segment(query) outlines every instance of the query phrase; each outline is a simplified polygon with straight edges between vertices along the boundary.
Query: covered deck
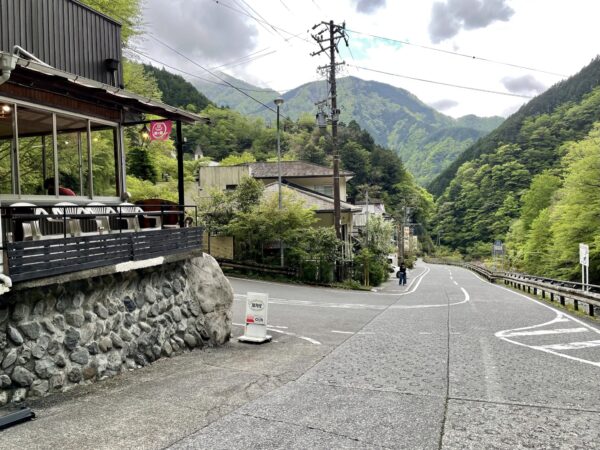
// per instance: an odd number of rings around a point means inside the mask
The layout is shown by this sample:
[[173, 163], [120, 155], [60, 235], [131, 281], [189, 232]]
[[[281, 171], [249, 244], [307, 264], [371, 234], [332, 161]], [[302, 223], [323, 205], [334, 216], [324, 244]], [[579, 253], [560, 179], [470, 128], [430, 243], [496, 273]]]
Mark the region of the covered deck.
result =
[[[7, 284], [126, 262], [144, 260], [201, 248], [202, 230], [196, 227], [195, 206], [184, 205], [183, 152], [182, 124], [207, 120], [197, 115], [145, 98], [122, 89], [61, 71], [28, 59], [21, 59], [12, 54], [0, 52], [2, 77], [0, 83], [0, 227], [0, 278]], [[176, 138], [178, 177], [178, 202], [174, 203], [157, 199], [140, 205], [130, 204], [126, 181], [126, 136], [137, 136], [141, 128], [152, 121], [173, 121]]]

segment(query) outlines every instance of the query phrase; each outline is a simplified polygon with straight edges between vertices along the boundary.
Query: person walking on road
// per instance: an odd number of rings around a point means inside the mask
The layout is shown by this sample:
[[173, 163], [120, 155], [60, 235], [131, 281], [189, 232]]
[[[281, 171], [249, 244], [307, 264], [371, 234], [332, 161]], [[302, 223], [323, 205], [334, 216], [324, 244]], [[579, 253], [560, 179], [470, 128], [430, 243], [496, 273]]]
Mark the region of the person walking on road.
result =
[[399, 285], [406, 285], [407, 275], [407, 270], [406, 265], [402, 262], [399, 267], [398, 271], [399, 277], [398, 275], [399, 281]]

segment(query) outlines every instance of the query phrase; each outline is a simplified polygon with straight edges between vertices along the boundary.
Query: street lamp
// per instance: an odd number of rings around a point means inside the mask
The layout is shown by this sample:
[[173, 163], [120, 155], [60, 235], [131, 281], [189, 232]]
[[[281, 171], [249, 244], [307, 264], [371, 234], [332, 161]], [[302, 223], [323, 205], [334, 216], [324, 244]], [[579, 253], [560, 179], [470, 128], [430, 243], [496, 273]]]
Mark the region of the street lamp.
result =
[[[274, 102], [277, 108], [277, 150], [278, 172], [278, 207], [281, 212], [282, 206], [282, 188], [281, 165], [281, 160], [280, 137], [280, 107], [284, 102], [284, 98], [278, 98], [274, 100]], [[282, 268], [284, 265], [284, 254], [283, 243], [280, 238], [280, 264]]]

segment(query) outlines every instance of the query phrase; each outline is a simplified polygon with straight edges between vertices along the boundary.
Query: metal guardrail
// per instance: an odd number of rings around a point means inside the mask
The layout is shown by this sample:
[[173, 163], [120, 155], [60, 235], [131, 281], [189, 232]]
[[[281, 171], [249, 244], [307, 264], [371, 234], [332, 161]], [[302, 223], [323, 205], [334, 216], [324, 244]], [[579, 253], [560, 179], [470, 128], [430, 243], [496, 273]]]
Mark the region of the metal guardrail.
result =
[[452, 265], [466, 268], [480, 275], [487, 280], [493, 283], [501, 280], [504, 284], [536, 296], [541, 296], [542, 299], [549, 299], [551, 302], [558, 301], [563, 307], [570, 301], [576, 311], [580, 311], [580, 303], [587, 305], [587, 313], [591, 316], [595, 316], [595, 308], [600, 308], [600, 286], [596, 285], [584, 285], [581, 283], [563, 280], [559, 280], [520, 273], [499, 271], [500, 272], [491, 271], [482, 266], [474, 264], [462, 263], [440, 259], [426, 259], [427, 263]]

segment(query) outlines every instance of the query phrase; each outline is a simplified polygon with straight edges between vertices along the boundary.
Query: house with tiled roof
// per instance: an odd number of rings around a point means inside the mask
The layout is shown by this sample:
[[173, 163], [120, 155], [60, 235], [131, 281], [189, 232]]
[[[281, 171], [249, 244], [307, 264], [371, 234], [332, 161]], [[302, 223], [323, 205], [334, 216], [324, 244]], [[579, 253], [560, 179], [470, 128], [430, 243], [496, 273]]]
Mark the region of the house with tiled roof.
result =
[[[230, 166], [223, 166], [203, 167], [199, 168], [198, 191], [200, 197], [208, 196], [211, 190], [215, 189], [224, 190], [233, 190], [246, 175], [262, 181], [267, 185], [278, 180], [278, 162], [254, 162]], [[303, 161], [281, 161], [281, 168], [282, 181], [295, 184], [333, 198], [333, 169], [325, 166]], [[354, 176], [352, 172], [340, 170], [340, 199], [346, 202], [346, 183]]]
[[[312, 208], [315, 212], [318, 220], [315, 226], [334, 226], [333, 173], [332, 168], [303, 161], [281, 161], [281, 174], [283, 189], [292, 192], [303, 201], [306, 207]], [[278, 192], [278, 162], [255, 162], [229, 166], [201, 167], [199, 171], [198, 184], [198, 191], [199, 197], [206, 197], [216, 189], [224, 191], [235, 189], [244, 177], [249, 176], [261, 181], [265, 184], [265, 193]], [[354, 224], [353, 215], [361, 212], [361, 208], [346, 202], [347, 196], [347, 182], [354, 176], [352, 172], [340, 170], [341, 229], [342, 239], [344, 243], [344, 257], [351, 257], [351, 240]]]

